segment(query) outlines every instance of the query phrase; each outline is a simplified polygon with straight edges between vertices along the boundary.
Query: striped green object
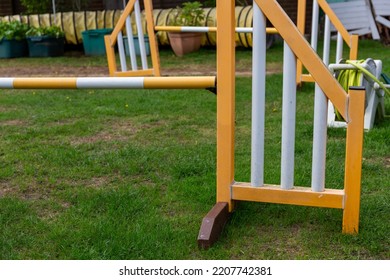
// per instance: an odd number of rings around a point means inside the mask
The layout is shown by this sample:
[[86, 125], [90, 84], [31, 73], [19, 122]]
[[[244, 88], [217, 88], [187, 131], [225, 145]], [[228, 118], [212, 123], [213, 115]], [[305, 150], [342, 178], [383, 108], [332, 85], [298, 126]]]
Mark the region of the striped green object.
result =
[[[338, 75], [337, 78], [338, 81], [345, 91], [348, 92], [349, 87], [353, 86], [357, 86], [361, 85], [362, 72], [358, 69], [348, 69], [346, 70], [341, 70]], [[336, 120], [339, 121], [344, 121], [344, 120], [340, 113], [335, 109]], [[361, 60], [357, 62], [359, 63], [363, 63], [364, 61], [365, 60]]]

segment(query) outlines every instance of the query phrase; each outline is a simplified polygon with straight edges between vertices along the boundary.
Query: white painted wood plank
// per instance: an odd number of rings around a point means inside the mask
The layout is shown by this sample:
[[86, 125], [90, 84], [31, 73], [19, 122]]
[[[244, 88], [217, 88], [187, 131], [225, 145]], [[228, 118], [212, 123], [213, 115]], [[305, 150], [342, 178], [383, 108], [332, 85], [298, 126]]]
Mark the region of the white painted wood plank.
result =
[[[335, 13], [348, 31], [350, 33], [355, 33], [359, 31], [358, 35], [372, 34], [373, 39], [380, 39], [380, 36], [376, 26], [376, 24], [371, 12], [371, 9], [366, 0], [357, 0], [351, 2], [333, 3], [329, 3], [330, 6]], [[369, 30], [367, 33], [360, 33], [364, 31]], [[333, 25], [331, 31], [335, 31]]]
[[386, 19], [381, 16], [377, 16], [376, 19], [376, 21], [389, 28], [390, 28], [390, 21]]
[[343, 2], [329, 3], [333, 10], [333, 7], [337, 9], [338, 8], [348, 8], [362, 6], [366, 6], [366, 4], [365, 0], [355, 0], [357, 1], [347, 2]]
[[374, 11], [376, 15], [389, 16], [390, 16], [390, 1], [388, 0], [371, 0]]

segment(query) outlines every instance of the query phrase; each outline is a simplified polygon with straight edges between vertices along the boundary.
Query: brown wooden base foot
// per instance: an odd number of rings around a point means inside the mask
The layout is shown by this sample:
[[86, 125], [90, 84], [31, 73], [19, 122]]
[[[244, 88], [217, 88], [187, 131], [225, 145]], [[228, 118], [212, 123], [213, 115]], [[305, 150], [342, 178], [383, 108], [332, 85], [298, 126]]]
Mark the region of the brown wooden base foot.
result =
[[202, 222], [198, 237], [198, 244], [199, 248], [206, 249], [212, 246], [216, 242], [220, 235], [229, 217], [228, 203], [220, 202], [213, 207], [205, 217]]

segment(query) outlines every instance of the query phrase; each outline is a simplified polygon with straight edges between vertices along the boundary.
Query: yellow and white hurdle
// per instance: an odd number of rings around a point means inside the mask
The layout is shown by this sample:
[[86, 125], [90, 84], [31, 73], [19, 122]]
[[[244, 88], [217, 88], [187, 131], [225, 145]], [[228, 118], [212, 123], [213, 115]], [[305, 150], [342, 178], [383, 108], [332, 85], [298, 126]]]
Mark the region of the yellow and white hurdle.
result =
[[[236, 201], [251, 201], [343, 209], [342, 231], [349, 234], [358, 233], [359, 219], [364, 106], [365, 101], [364, 88], [350, 88], [347, 93], [334, 78], [328, 68], [306, 40], [298, 28], [275, 0], [255, 0], [253, 69], [252, 148], [251, 182], [236, 182], [234, 177], [235, 119], [235, 1], [217, 0], [217, 77], [159, 77], [159, 60], [153, 25], [151, 0], [143, 0], [148, 24], [147, 31], [151, 43], [152, 69], [145, 65], [140, 70], [136, 67], [128, 71], [123, 49], [119, 46], [121, 70], [117, 70], [115, 49], [116, 43], [123, 44], [123, 30], [128, 29], [130, 12], [139, 8], [138, 0], [130, 0], [112, 34], [105, 38], [109, 68], [111, 77], [48, 78], [0, 78], [0, 88], [15, 89], [50, 88], [54, 89], [111, 88], [130, 89], [215, 88], [218, 80], [217, 93], [217, 169], [216, 204], [203, 220], [198, 239], [199, 247], [209, 247], [216, 241], [229, 215], [234, 210]], [[326, 115], [315, 113], [315, 117], [321, 125], [314, 125], [312, 181], [311, 187], [294, 186], [294, 153], [295, 133], [296, 62], [297, 58], [302, 62], [323, 93], [322, 99], [331, 101], [346, 121], [347, 127], [345, 166], [345, 177], [342, 189], [325, 189], [326, 121]], [[281, 185], [271, 185], [264, 182], [264, 115], [266, 79], [265, 70], [266, 48], [266, 17], [270, 21], [285, 41], [283, 92], [282, 157]], [[147, 75], [154, 75], [157, 77], [142, 77]], [[139, 77], [126, 77], [132, 75]]]
[[[350, 88], [347, 93], [334, 78], [324, 63], [304, 37], [301, 31], [291, 20], [275, 0], [255, 0], [253, 55], [252, 94], [252, 135], [251, 178], [250, 182], [237, 182], [234, 178], [235, 122], [235, 62], [234, 39], [235, 32], [234, 1], [229, 2], [218, 0], [217, 7], [218, 23], [217, 32], [217, 78], [218, 82], [217, 107], [217, 203], [203, 220], [198, 239], [199, 247], [209, 247], [216, 241], [229, 215], [234, 210], [236, 201], [251, 201], [343, 209], [342, 232], [350, 234], [357, 233], [359, 226], [362, 151], [363, 139], [364, 88]], [[325, 189], [326, 129], [327, 115], [315, 113], [315, 119], [313, 145], [312, 176], [311, 187], [294, 186], [295, 111], [296, 79], [297, 75], [296, 58], [309, 70], [310, 76], [324, 93], [322, 97], [326, 102], [328, 98], [347, 121], [347, 128], [344, 189]], [[266, 17], [285, 40], [283, 91], [282, 155], [281, 180], [280, 185], [271, 185], [264, 182], [264, 173], [265, 93], [265, 61], [266, 53], [265, 40], [266, 28], [265, 21]]]

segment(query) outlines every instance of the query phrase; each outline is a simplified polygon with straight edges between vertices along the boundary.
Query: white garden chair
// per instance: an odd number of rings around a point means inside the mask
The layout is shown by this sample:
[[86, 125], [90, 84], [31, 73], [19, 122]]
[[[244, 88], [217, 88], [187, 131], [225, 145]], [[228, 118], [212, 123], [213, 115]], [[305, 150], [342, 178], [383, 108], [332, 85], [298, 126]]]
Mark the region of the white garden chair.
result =
[[389, 17], [390, 15], [390, 1], [388, 0], [371, 0], [372, 5], [375, 17], [375, 20], [379, 23], [387, 27], [388, 28], [390, 28], [390, 20], [384, 17]]

